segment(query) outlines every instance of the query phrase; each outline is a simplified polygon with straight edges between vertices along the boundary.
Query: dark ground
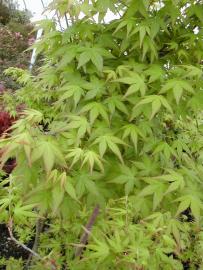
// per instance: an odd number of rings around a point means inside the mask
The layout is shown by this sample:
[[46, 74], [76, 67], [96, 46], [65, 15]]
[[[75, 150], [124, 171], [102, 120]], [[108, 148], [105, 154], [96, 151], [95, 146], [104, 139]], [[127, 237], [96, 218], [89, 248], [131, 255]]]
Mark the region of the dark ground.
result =
[[[8, 259], [11, 257], [18, 259], [22, 258], [23, 260], [27, 260], [29, 255], [29, 252], [28, 252], [21, 247], [16, 245], [13, 241], [9, 240], [9, 235], [7, 227], [5, 224], [0, 224], [0, 258], [3, 258]], [[6, 266], [0, 266], [0, 270], [5, 270], [6, 268]], [[29, 245], [27, 246], [33, 246], [31, 245], [27, 244]]]

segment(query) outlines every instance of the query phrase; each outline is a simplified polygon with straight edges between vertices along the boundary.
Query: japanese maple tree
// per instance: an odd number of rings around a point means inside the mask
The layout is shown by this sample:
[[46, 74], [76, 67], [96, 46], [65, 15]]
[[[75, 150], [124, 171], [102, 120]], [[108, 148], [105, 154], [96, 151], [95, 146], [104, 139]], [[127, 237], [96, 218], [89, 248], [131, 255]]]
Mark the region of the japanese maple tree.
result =
[[[203, 239], [202, 225], [203, 197], [203, 128], [202, 124], [203, 94], [202, 68], [203, 54], [203, 6], [200, 0], [169, 0], [165, 1], [133, 0], [122, 1], [118, 0], [66, 1], [52, 1], [50, 8], [56, 10], [61, 17], [66, 16], [69, 27], [63, 31], [57, 30], [55, 21], [43, 20], [40, 25], [44, 30], [43, 38], [36, 44], [37, 52], [44, 56], [44, 62], [36, 76], [17, 69], [7, 70], [24, 86], [14, 94], [15, 103], [26, 104], [26, 109], [19, 120], [13, 125], [11, 137], [0, 142], [5, 152], [1, 159], [3, 165], [10, 157], [17, 157], [17, 166], [10, 176], [10, 187], [1, 191], [1, 220], [7, 222], [11, 217], [16, 228], [24, 226], [29, 232], [33, 229], [36, 219], [41, 218], [49, 221], [48, 229], [41, 233], [39, 248], [40, 256], [52, 256], [60, 269], [123, 269], [165, 269], [202, 269]], [[100, 208], [85, 241], [82, 235], [89, 227], [84, 228], [95, 207]], [[40, 261], [36, 261], [32, 269], [39, 269], [44, 263]], [[108, 21], [111, 14], [113, 20]], [[13, 195], [8, 198], [8, 193]]]

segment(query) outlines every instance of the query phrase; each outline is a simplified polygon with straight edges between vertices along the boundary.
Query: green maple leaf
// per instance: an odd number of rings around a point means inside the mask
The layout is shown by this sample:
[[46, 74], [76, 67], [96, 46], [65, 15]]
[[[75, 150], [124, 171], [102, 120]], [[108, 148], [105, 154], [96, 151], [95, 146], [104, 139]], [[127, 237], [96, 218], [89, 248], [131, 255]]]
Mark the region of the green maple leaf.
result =
[[131, 73], [129, 77], [124, 77], [116, 80], [114, 81], [119, 82], [130, 85], [130, 86], [124, 96], [124, 97], [128, 97], [128, 96], [133, 94], [139, 91], [140, 91], [141, 95], [144, 96], [146, 91], [147, 87], [144, 80], [144, 77], [139, 75], [140, 74], [135, 73]]
[[99, 137], [95, 140], [94, 144], [99, 144], [99, 151], [101, 158], [104, 155], [108, 147], [119, 159], [123, 164], [123, 159], [119, 148], [118, 145], [126, 145], [122, 140], [117, 137], [110, 134], [108, 135], [104, 135]]
[[183, 91], [185, 91], [189, 93], [194, 94], [194, 91], [192, 87], [189, 82], [188, 82], [184, 80], [174, 79], [170, 79], [172, 80], [168, 80], [167, 82], [162, 88], [160, 92], [160, 94], [166, 93], [167, 91], [172, 90], [173, 92], [173, 94], [177, 104], [180, 102], [180, 98], [182, 97], [183, 93]]
[[107, 111], [105, 107], [105, 106], [100, 103], [96, 102], [91, 102], [84, 106], [80, 112], [81, 114], [84, 113], [89, 112], [90, 118], [90, 123], [93, 124], [96, 119], [97, 119], [100, 114], [102, 118], [108, 123], [109, 123], [109, 120]]

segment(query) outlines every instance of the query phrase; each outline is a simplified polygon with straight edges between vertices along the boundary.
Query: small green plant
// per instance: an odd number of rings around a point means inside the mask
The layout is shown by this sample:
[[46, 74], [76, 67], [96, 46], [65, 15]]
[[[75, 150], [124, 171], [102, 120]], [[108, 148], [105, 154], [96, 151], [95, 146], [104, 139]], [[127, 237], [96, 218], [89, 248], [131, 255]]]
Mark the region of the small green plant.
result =
[[[33, 232], [34, 223], [41, 218], [46, 225], [39, 238], [38, 251], [41, 259], [32, 261], [32, 269], [50, 269], [50, 263], [59, 269], [84, 269], [159, 270], [203, 269], [203, 233], [202, 229], [203, 195], [202, 191], [203, 155], [203, 132], [202, 119], [203, 99], [202, 66], [203, 54], [202, 31], [203, 13], [201, 1], [174, 0], [160, 1], [137, 0], [119, 1], [77, 1], [66, 1], [54, 1], [50, 7], [57, 10], [62, 18], [66, 13], [72, 24], [63, 32], [58, 31], [54, 22], [46, 20], [39, 25], [44, 29], [44, 36], [36, 45], [37, 51], [45, 56], [44, 63], [35, 77], [23, 70], [11, 68], [6, 72], [15, 78], [23, 87], [14, 94], [15, 104], [25, 104], [26, 108], [18, 121], [14, 124], [9, 138], [1, 139], [0, 144], [2, 149], [1, 162], [2, 166], [10, 158], [16, 157], [17, 166], [11, 174], [6, 189], [3, 181], [0, 196], [0, 221], [7, 223], [12, 219], [14, 231], [20, 232], [22, 226]], [[106, 23], [109, 12], [116, 14], [118, 18]]]

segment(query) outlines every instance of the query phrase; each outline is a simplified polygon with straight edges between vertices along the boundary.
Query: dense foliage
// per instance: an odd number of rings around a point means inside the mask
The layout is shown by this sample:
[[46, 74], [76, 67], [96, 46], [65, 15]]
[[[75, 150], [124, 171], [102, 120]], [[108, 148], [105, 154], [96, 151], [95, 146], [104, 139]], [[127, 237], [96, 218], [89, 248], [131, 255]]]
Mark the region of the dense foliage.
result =
[[[44, 222], [45, 226], [40, 235], [38, 250], [41, 259], [32, 261], [32, 269], [55, 269], [53, 265], [61, 269], [77, 270], [82, 269], [119, 269], [156, 270], [203, 269], [203, 232], [202, 228], [203, 194], [203, 127], [202, 123], [203, 95], [203, 87], [201, 66], [203, 59], [203, 4], [197, 0], [165, 0], [161, 1], [137, 0], [120, 0], [67, 1], [52, 2], [51, 8], [57, 9], [62, 17], [66, 14], [71, 23], [64, 32], [57, 31], [55, 22], [44, 20], [39, 27], [44, 27], [44, 35], [41, 41], [36, 44], [37, 51], [45, 55], [44, 64], [39, 70], [38, 76], [34, 76], [20, 69], [11, 69], [6, 71], [24, 86], [15, 93], [13, 100], [6, 98], [10, 109], [18, 104], [25, 104], [27, 108], [13, 126], [11, 136], [0, 140], [2, 150], [1, 167], [10, 158], [16, 158], [17, 165], [10, 176], [1, 182], [0, 199], [1, 210], [0, 215], [1, 222], [11, 223], [19, 241], [26, 243], [35, 236], [35, 223]], [[116, 19], [108, 23], [105, 22], [110, 11], [116, 15]], [[23, 262], [19, 260], [16, 264], [17, 269], [22, 269]], [[88, 232], [89, 237], [83, 238], [83, 232]], [[90, 217], [90, 224], [86, 225]]]

